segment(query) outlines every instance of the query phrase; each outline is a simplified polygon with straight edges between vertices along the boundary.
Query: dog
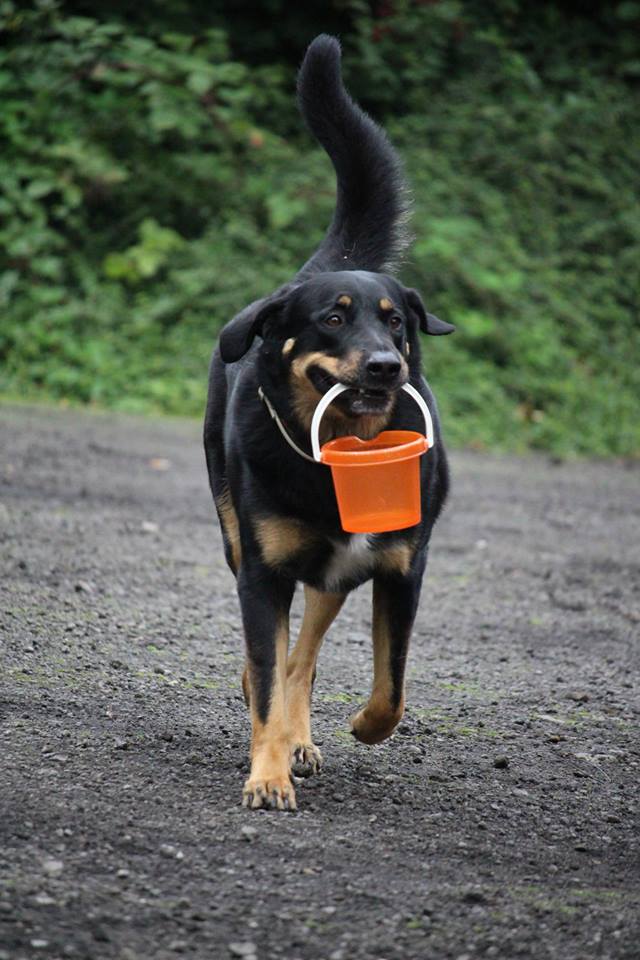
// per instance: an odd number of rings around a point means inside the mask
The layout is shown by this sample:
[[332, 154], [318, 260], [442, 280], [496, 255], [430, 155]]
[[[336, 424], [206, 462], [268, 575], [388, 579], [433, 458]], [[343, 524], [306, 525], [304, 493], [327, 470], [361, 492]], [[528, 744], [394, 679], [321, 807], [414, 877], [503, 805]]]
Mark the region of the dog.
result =
[[[298, 76], [298, 99], [304, 121], [332, 160], [338, 180], [334, 217], [320, 246], [290, 283], [246, 307], [223, 328], [211, 361], [204, 439], [210, 484], [222, 531], [226, 561], [236, 577], [246, 643], [246, 664], [241, 681], [251, 717], [251, 769], [242, 794], [245, 807], [296, 810], [293, 772], [307, 776], [319, 770], [323, 759], [310, 734], [310, 706], [318, 653], [324, 636], [351, 589], [373, 579], [373, 683], [369, 700], [350, 721], [353, 735], [364, 744], [376, 744], [391, 736], [403, 715], [405, 662], [423, 577], [430, 534], [448, 493], [448, 470], [434, 398], [423, 376], [418, 331], [432, 335], [450, 334], [455, 327], [428, 313], [419, 295], [385, 271], [407, 241], [403, 230], [408, 208], [400, 161], [384, 133], [350, 98], [342, 82], [340, 45], [335, 38], [321, 34], [309, 46]], [[434, 445], [421, 460], [422, 520], [417, 526], [382, 534], [348, 534], [342, 530], [330, 470], [310, 457], [310, 422], [320, 398], [337, 382], [348, 387], [326, 411], [321, 432], [321, 442], [347, 434], [370, 440], [385, 428], [424, 431], [418, 408], [401, 388], [410, 382], [424, 398], [434, 421]], [[289, 611], [297, 582], [304, 584], [305, 606], [300, 635], [289, 653]]]

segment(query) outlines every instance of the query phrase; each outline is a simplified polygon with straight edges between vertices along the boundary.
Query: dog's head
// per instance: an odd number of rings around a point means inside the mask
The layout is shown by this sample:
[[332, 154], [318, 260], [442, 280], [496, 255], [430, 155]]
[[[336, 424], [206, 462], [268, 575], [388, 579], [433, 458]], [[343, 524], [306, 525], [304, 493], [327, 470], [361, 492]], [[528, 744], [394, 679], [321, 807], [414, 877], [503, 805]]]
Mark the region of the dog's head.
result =
[[362, 437], [375, 435], [389, 419], [398, 390], [409, 380], [410, 368], [419, 370], [418, 330], [431, 335], [450, 334], [455, 328], [427, 312], [417, 292], [406, 288], [390, 276], [360, 271], [340, 271], [320, 274], [245, 309], [224, 328], [220, 337], [220, 353], [224, 362], [236, 362], [247, 352], [256, 336], [261, 336], [260, 362], [266, 366], [272, 383], [287, 385], [293, 410], [301, 424], [307, 429], [321, 395], [338, 381], [348, 387], [332, 406], [333, 416], [349, 422], [349, 430]]

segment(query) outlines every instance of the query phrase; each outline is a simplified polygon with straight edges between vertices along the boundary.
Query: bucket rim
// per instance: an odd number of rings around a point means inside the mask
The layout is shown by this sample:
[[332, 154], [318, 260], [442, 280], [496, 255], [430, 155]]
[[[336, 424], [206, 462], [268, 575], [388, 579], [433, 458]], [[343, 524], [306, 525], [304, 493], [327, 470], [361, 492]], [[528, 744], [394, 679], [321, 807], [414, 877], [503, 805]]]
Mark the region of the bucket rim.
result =
[[[316, 462], [322, 462], [319, 435], [320, 423], [325, 412], [328, 407], [338, 395], [349, 389], [346, 385], [337, 382], [322, 396], [313, 414], [310, 430], [310, 435], [313, 457]], [[426, 402], [418, 390], [410, 383], [406, 383], [400, 388], [411, 396], [420, 409], [425, 421], [425, 429], [427, 445], [426, 450], [434, 446], [434, 434], [432, 417]]]
[[[371, 440], [363, 440], [354, 436], [341, 437], [325, 443], [321, 448], [319, 461], [330, 466], [349, 467], [373, 466], [414, 459], [424, 454], [429, 448], [427, 437], [414, 431], [400, 430], [384, 431]], [[360, 449], [339, 449], [346, 443], [354, 444]], [[396, 442], [392, 443], [392, 438], [396, 438]], [[385, 447], [385, 443], [391, 444]]]

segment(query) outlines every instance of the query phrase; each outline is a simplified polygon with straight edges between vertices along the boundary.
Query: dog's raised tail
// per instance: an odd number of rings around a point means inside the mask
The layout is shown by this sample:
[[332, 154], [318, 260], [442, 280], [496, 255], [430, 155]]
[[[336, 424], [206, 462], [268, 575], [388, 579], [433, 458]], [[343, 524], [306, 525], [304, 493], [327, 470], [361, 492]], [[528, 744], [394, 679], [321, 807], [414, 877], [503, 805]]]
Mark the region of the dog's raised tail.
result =
[[340, 43], [329, 35], [319, 35], [309, 46], [298, 76], [298, 99], [301, 112], [308, 127], [329, 155], [336, 171], [337, 183], [336, 206], [332, 222], [320, 246], [297, 275], [301, 279], [320, 271], [347, 269], [382, 271], [392, 266], [410, 240], [404, 226], [408, 215], [408, 197], [400, 160], [385, 134], [370, 117], [357, 106], [347, 92], [342, 81]]

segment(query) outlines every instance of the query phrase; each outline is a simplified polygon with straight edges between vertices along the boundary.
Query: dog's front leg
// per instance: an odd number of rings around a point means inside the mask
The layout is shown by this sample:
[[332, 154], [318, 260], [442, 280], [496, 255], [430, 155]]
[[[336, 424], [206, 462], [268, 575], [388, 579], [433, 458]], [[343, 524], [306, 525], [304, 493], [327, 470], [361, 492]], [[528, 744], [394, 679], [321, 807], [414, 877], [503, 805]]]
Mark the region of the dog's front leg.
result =
[[373, 622], [374, 676], [372, 690], [368, 703], [351, 719], [352, 732], [357, 739], [367, 744], [379, 743], [391, 735], [400, 721], [404, 711], [404, 676], [410, 636], [418, 604], [425, 560], [418, 557], [410, 571], [405, 575], [376, 575], [373, 585]]
[[292, 760], [294, 773], [306, 777], [320, 770], [322, 762], [321, 752], [311, 739], [310, 715], [311, 695], [315, 677], [317, 657], [325, 634], [339, 611], [345, 599], [345, 594], [327, 593], [305, 586], [305, 609], [299, 637], [288, 659], [287, 672], [287, 696], [288, 712], [292, 741]]
[[252, 808], [269, 807], [283, 810], [296, 808], [295, 793], [290, 777], [290, 738], [287, 714], [286, 691], [287, 658], [289, 634], [289, 611], [294, 589], [294, 582], [278, 575], [260, 562], [249, 563], [243, 558], [238, 581], [238, 591], [242, 610], [247, 652], [247, 676], [252, 727], [251, 750], [251, 771], [243, 791], [243, 805]]

